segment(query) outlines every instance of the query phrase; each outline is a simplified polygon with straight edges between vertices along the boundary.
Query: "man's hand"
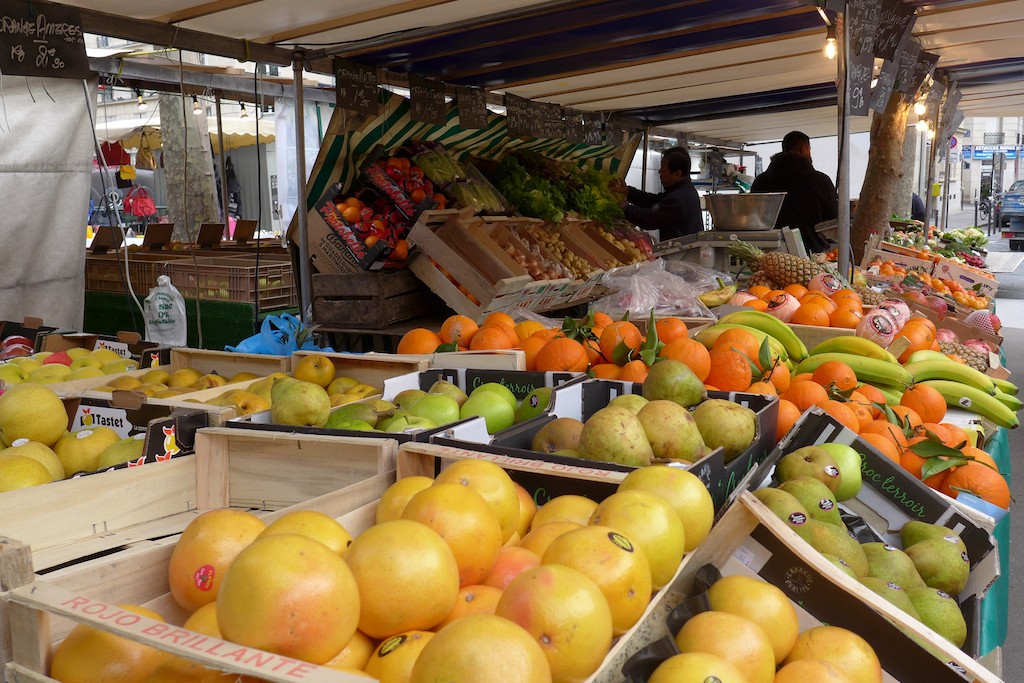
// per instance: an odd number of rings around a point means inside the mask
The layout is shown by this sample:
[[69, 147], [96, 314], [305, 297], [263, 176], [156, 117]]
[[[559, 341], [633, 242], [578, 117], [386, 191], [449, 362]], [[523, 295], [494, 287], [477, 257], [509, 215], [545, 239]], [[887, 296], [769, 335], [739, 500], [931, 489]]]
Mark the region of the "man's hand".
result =
[[616, 177], [612, 177], [608, 183], [608, 187], [610, 191], [618, 193], [627, 193], [628, 188], [625, 182], [622, 178]]

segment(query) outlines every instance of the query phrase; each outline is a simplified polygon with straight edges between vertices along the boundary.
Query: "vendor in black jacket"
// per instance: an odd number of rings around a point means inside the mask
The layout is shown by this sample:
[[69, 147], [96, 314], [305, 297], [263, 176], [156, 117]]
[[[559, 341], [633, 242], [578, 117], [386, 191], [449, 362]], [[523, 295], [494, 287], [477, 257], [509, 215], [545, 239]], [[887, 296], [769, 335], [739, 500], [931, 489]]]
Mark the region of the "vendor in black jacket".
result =
[[673, 147], [662, 152], [659, 175], [664, 191], [658, 194], [645, 192], [625, 185], [624, 181], [618, 178], [611, 180], [610, 187], [613, 191], [626, 192], [626, 200], [623, 204], [625, 219], [646, 230], [659, 230], [660, 239], [664, 240], [697, 233], [703, 230], [703, 222], [698, 194], [690, 179], [691, 160], [688, 151], [679, 147]]
[[809, 137], [802, 132], [794, 131], [787, 134], [782, 140], [782, 152], [772, 156], [769, 167], [752, 182], [751, 192], [787, 192], [775, 225], [778, 229], [787, 226], [800, 230], [806, 248], [810, 251], [825, 251], [829, 244], [815, 232], [814, 224], [837, 218], [838, 199], [835, 187], [828, 176], [814, 169], [812, 162]]

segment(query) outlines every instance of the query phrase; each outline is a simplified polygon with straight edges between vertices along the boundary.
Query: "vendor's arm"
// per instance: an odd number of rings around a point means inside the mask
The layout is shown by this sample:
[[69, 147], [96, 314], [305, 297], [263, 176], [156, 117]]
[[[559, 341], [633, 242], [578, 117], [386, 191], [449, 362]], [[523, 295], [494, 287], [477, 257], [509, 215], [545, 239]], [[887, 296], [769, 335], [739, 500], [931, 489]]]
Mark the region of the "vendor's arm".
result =
[[[633, 193], [638, 191], [631, 188], [629, 196], [630, 204], [624, 208], [624, 215], [627, 220], [645, 230], [659, 230], [663, 231], [668, 228], [674, 231], [687, 222], [688, 207], [684, 206], [677, 194], [671, 192], [663, 197], [656, 195], [648, 195], [656, 200], [651, 205], [645, 206], [634, 200]], [[644, 196], [649, 193], [639, 193]], [[699, 204], [697, 211], [699, 215]]]
[[628, 187], [626, 197], [628, 203], [638, 207], [647, 208], [652, 207], [662, 199], [662, 194], [650, 193], [632, 187]]

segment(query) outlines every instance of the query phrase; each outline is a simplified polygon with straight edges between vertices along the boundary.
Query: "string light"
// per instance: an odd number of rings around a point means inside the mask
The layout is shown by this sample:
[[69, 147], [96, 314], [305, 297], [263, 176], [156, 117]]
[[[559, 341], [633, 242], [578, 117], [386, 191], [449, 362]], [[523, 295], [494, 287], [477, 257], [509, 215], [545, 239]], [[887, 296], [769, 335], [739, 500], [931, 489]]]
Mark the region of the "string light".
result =
[[145, 111], [148, 109], [148, 105], [145, 101], [142, 94], [141, 90], [136, 89], [137, 99], [137, 110], [141, 112], [141, 111]]
[[196, 95], [192, 95], [192, 109], [194, 114], [199, 115], [203, 112], [200, 104]]
[[934, 138], [936, 133], [934, 127], [933, 129], [930, 125], [927, 129], [927, 131], [926, 135], [928, 139], [932, 139]]
[[244, 102], [243, 101], [240, 105], [241, 109], [240, 114], [240, 118], [248, 118], [249, 114], [247, 110]]
[[916, 125], [916, 129], [920, 132], [924, 132], [929, 130], [930, 126], [927, 120], [922, 119], [918, 121]]
[[914, 113], [919, 117], [924, 115], [926, 111], [926, 105], [924, 99], [920, 99], [914, 103]]
[[831, 60], [836, 58], [837, 54], [837, 37], [835, 24], [830, 24], [827, 28], [827, 34], [824, 49], [824, 54], [827, 59]]

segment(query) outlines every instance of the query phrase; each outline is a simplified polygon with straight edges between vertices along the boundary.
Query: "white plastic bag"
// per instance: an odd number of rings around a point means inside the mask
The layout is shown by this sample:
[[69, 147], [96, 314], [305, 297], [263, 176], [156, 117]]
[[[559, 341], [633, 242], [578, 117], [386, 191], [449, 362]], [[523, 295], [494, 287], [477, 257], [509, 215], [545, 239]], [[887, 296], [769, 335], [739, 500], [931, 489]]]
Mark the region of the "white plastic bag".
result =
[[157, 284], [150, 292], [144, 302], [146, 335], [146, 340], [177, 347], [185, 347], [187, 342], [187, 319], [184, 299], [166, 275], [160, 275]]

